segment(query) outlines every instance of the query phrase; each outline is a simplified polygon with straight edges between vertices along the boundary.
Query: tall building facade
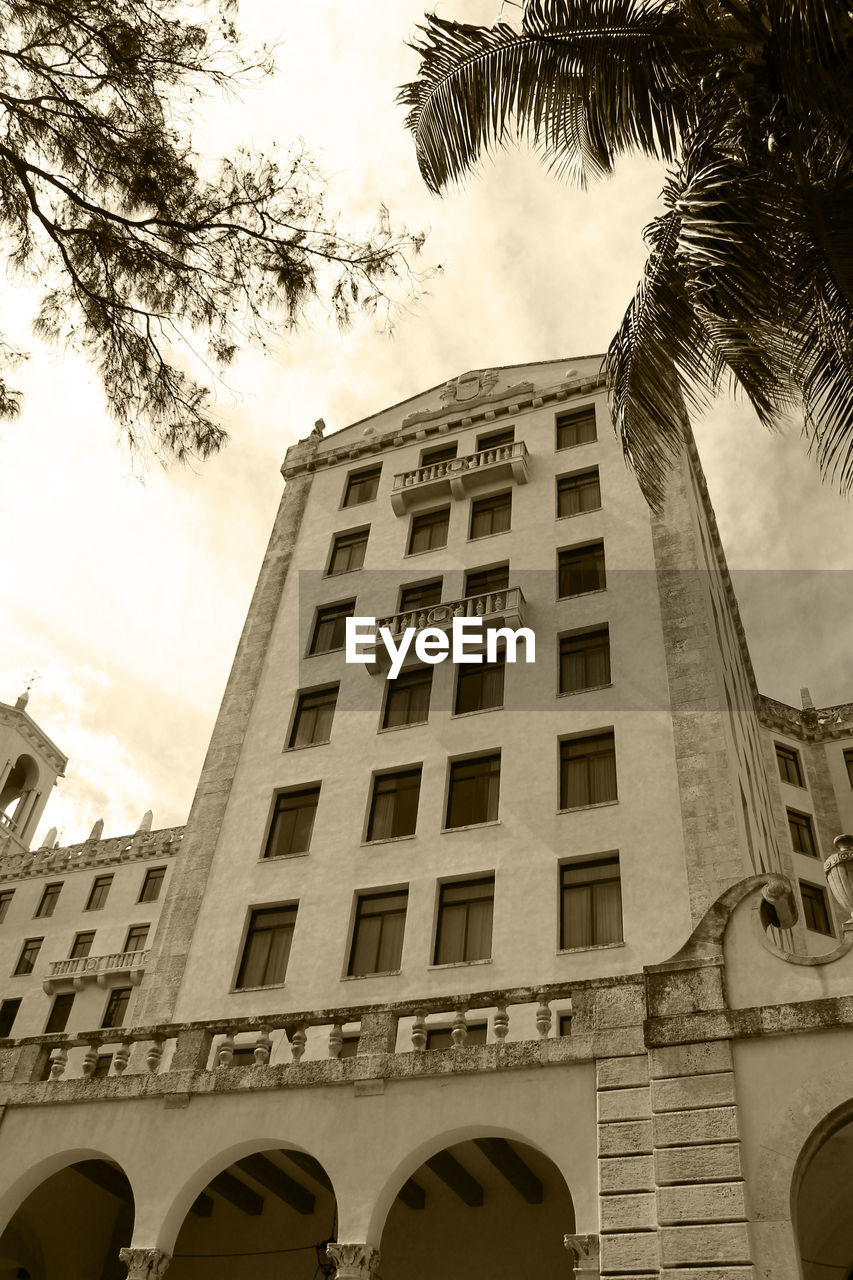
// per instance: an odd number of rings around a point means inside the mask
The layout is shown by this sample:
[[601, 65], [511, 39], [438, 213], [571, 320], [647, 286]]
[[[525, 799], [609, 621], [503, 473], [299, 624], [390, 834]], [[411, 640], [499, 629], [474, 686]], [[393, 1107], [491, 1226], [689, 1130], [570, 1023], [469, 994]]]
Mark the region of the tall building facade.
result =
[[760, 695], [690, 427], [662, 511], [650, 513], [612, 435], [597, 357], [471, 372], [326, 437], [321, 423], [286, 455], [285, 490], [186, 827], [105, 840], [98, 828], [83, 845], [30, 850], [27, 843], [65, 760], [21, 706], [0, 708], [5, 815], [0, 822], [0, 965], [6, 963], [1, 1032], [0, 1275], [66, 1280], [160, 1277], [179, 1280], [549, 1277], [721, 1280], [853, 1274], [853, 1231], [842, 1201], [853, 1166], [853, 927], [847, 924], [853, 821], [853, 706], [792, 709]]

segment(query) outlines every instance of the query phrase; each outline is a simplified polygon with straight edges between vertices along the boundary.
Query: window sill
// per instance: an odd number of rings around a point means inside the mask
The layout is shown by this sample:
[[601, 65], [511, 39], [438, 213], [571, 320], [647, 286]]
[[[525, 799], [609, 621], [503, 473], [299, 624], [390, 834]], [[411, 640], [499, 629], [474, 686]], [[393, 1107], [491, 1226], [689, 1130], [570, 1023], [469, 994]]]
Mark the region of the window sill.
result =
[[339, 646], [333, 649], [318, 651], [313, 651], [309, 650], [305, 652], [304, 657], [307, 658], [318, 656], [325, 656], [329, 654], [345, 653], [345, 646]]
[[434, 964], [427, 966], [428, 970], [443, 970], [451, 968], [466, 967], [493, 964], [493, 958], [489, 957], [475, 960], [447, 962], [439, 964]]
[[377, 734], [387, 733], [417, 727], [422, 727], [428, 724], [428, 720], [409, 722], [399, 725], [381, 727], [377, 730]]
[[557, 514], [555, 518], [557, 520], [567, 520], [576, 518], [576, 517], [594, 513], [603, 510], [601, 504], [599, 507], [591, 508], [585, 510], [569, 513], [562, 515]]
[[361, 981], [367, 979], [394, 976], [398, 976], [402, 973], [401, 969], [386, 971], [379, 971], [366, 974], [354, 975], [343, 975], [340, 980], [344, 982], [350, 982]]
[[440, 550], [444, 551], [447, 547], [447, 543], [446, 543], [439, 546], [427, 548], [421, 551], [406, 551], [404, 558], [411, 558], [432, 553]]
[[308, 857], [310, 854], [310, 850], [291, 853], [264, 857], [263, 854], [258, 860], [259, 865], [277, 863], [289, 861], [298, 858]]
[[555, 448], [555, 452], [562, 452], [598, 443], [597, 436], [596, 439], [588, 441], [582, 441], [578, 442], [573, 445], [557, 446]]
[[625, 947], [625, 940], [617, 942], [598, 944], [592, 944], [585, 946], [563, 948], [559, 948], [556, 954], [561, 955], [576, 954], [580, 952], [597, 951], [608, 949], [616, 949]]
[[503, 530], [495, 531], [491, 533], [479, 535], [469, 535], [466, 541], [467, 543], [480, 542], [494, 537], [503, 536], [512, 532], [511, 528]]
[[287, 753], [297, 751], [308, 749], [322, 745], [329, 745], [330, 739], [320, 741], [290, 746], [283, 747], [283, 753]]
[[608, 589], [606, 586], [593, 589], [588, 591], [575, 593], [570, 595], [562, 596], [558, 594], [556, 598], [556, 603], [584, 598], [593, 595], [604, 593]]
[[826, 932], [822, 930], [816, 929], [810, 926], [806, 925], [806, 930], [809, 932], [815, 933], [817, 936], [836, 939], [836, 935], [831, 932]]
[[559, 692], [556, 696], [560, 698], [570, 697], [589, 692], [607, 689], [613, 687], [613, 681], [595, 686], [587, 686], [577, 689]]
[[410, 834], [381, 838], [369, 841], [365, 840], [360, 843], [360, 848], [371, 848], [380, 845], [395, 843], [413, 840], [417, 838], [416, 832]]
[[467, 712], [459, 713], [452, 713], [450, 719], [460, 719], [505, 709], [503, 703], [492, 707], [483, 708]]
[[558, 809], [556, 814], [562, 814], [582, 812], [594, 809], [601, 809], [605, 807], [612, 807], [619, 804], [618, 798], [615, 800], [607, 801], [590, 804]]
[[255, 992], [273, 990], [280, 990], [285, 988], [286, 984], [284, 981], [279, 983], [248, 987], [231, 988], [228, 994], [235, 995], [240, 995]]
[[462, 831], [479, 830], [483, 828], [496, 826], [502, 824], [500, 819], [495, 820], [488, 820], [483, 822], [451, 827], [442, 827], [439, 834], [450, 834]]
[[342, 577], [360, 571], [364, 569], [364, 565], [361, 565], [356, 568], [337, 571], [331, 571], [327, 570], [323, 575], [324, 580]]

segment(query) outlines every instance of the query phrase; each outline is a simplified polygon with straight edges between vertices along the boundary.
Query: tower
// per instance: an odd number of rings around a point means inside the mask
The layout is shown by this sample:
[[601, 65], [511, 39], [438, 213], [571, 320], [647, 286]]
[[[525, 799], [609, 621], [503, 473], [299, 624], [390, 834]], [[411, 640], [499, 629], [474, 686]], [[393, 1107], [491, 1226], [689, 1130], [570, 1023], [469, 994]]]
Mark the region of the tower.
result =
[[25, 691], [12, 706], [0, 702], [0, 855], [20, 852], [27, 849], [55, 783], [64, 773], [67, 759], [27, 712], [29, 694]]

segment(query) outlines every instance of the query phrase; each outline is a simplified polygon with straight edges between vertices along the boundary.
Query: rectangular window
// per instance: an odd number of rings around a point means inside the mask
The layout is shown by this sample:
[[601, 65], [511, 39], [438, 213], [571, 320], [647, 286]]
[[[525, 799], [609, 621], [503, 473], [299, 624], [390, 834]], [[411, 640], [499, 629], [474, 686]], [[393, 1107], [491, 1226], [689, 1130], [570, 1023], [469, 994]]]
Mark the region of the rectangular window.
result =
[[93, 883], [85, 909], [89, 911], [102, 909], [105, 906], [113, 879], [113, 875], [97, 876]]
[[370, 529], [363, 529], [349, 533], [342, 533], [334, 536], [327, 573], [330, 576], [351, 572], [362, 568]]
[[237, 989], [261, 987], [284, 983], [298, 907], [292, 905], [256, 909], [252, 911], [236, 984]]
[[449, 829], [497, 820], [499, 809], [500, 767], [501, 758], [499, 751], [485, 756], [451, 762], [446, 824]]
[[25, 940], [24, 944], [14, 971], [14, 976], [25, 976], [32, 973], [44, 938], [34, 938]]
[[95, 931], [86, 931], [77, 933], [69, 953], [69, 959], [85, 958], [90, 955], [95, 936]]
[[465, 578], [465, 596], [469, 597], [507, 590], [509, 585], [509, 562], [487, 569], [468, 572]]
[[434, 964], [476, 961], [491, 958], [493, 908], [494, 900], [494, 876], [489, 876], [467, 881], [442, 884], [440, 892], [438, 923]]
[[350, 977], [399, 971], [400, 966], [408, 896], [407, 889], [393, 892], [360, 895], [357, 904], [355, 924], [348, 971]]
[[566, 517], [601, 508], [600, 480], [598, 468], [594, 467], [587, 471], [570, 476], [557, 478], [557, 517]]
[[623, 941], [620, 874], [618, 855], [580, 863], [565, 864], [561, 869], [561, 924], [560, 945], [562, 949], [569, 949], [616, 943]]
[[320, 794], [320, 783], [312, 786], [286, 791], [276, 797], [273, 819], [263, 857], [267, 859], [308, 852]]
[[420, 466], [424, 467], [456, 459], [458, 447], [458, 442], [454, 442], [422, 450]]
[[367, 841], [371, 841], [415, 834], [422, 768], [419, 767], [375, 776], [367, 830]]
[[339, 686], [335, 684], [322, 689], [299, 694], [293, 725], [288, 743], [289, 748], [299, 747], [329, 742]]
[[[448, 1049], [453, 1047], [452, 1027], [427, 1029], [426, 1050]], [[466, 1037], [464, 1042], [464, 1046], [485, 1044], [487, 1040], [487, 1027], [485, 1023], [468, 1024]]]
[[821, 887], [801, 880], [799, 884], [804, 911], [804, 923], [809, 930], [830, 936], [834, 936], [834, 930], [830, 921], [829, 911], [825, 892]]
[[335, 651], [344, 647], [345, 641], [346, 619], [354, 616], [355, 600], [318, 609], [309, 651], [311, 655]]
[[[843, 753], [843, 757], [848, 777], [851, 787], [853, 787], [853, 749], [845, 749]], [[2, 920], [2, 914], [0, 914], [0, 920]]]
[[166, 867], [150, 868], [145, 874], [138, 902], [143, 903], [158, 901], [166, 873]]
[[101, 1025], [102, 1028], [118, 1028], [124, 1025], [132, 990], [131, 986], [124, 988], [114, 988], [110, 993]]
[[558, 598], [566, 598], [606, 588], [606, 580], [603, 542], [599, 542], [558, 552]]
[[13, 999], [3, 1000], [0, 1004], [0, 1038], [5, 1038], [10, 1036], [19, 1009], [22, 1002], [21, 998], [15, 998]]
[[609, 635], [609, 628], [605, 626], [594, 630], [560, 637], [560, 693], [572, 693], [609, 684], [611, 680]]
[[471, 507], [470, 538], [474, 539], [510, 530], [512, 497], [511, 491], [473, 501]]
[[454, 713], [458, 715], [502, 707], [504, 701], [505, 655], [501, 654], [496, 662], [462, 666], [458, 667]]
[[561, 414], [557, 417], [556, 428], [556, 449], [563, 449], [595, 441], [597, 437], [596, 432], [595, 409], [590, 407]]
[[375, 499], [377, 493], [382, 466], [378, 466], [352, 473], [348, 476], [343, 504], [344, 508], [355, 506]]
[[399, 612], [429, 608], [440, 603], [441, 599], [443, 579], [439, 578], [427, 582], [417, 583], [406, 586], [401, 589], [400, 597]]
[[412, 520], [408, 553], [409, 555], [445, 547], [448, 539], [450, 507], [445, 507], [414, 516]]
[[614, 732], [609, 731], [560, 741], [560, 809], [569, 809], [588, 806], [617, 800], [617, 787]]
[[66, 1028], [75, 997], [73, 993], [66, 993], [55, 996], [50, 1013], [44, 1029], [44, 1034], [59, 1033], [64, 1032]]
[[62, 882], [58, 882], [47, 885], [44, 890], [35, 914], [35, 918], [44, 918], [51, 917], [53, 914], [62, 889]]
[[478, 436], [477, 441], [477, 452], [492, 450], [512, 445], [515, 440], [515, 430], [513, 426], [501, 430]]
[[794, 749], [776, 742], [775, 749], [781, 780], [794, 786], [803, 787], [803, 783], [799, 753]]
[[131, 926], [128, 931], [125, 942], [124, 949], [125, 953], [140, 951], [144, 949], [147, 942], [150, 926], [146, 924]]
[[386, 693], [382, 724], [383, 729], [408, 725], [427, 723], [428, 718], [433, 674], [432, 666], [417, 666], [400, 674], [395, 680], [386, 680]]
[[0, 924], [4, 921], [8, 911], [9, 907], [14, 896], [14, 890], [0, 892]]
[[789, 828], [794, 851], [812, 857], [817, 857], [818, 855], [811, 818], [807, 815], [788, 808], [787, 815]]

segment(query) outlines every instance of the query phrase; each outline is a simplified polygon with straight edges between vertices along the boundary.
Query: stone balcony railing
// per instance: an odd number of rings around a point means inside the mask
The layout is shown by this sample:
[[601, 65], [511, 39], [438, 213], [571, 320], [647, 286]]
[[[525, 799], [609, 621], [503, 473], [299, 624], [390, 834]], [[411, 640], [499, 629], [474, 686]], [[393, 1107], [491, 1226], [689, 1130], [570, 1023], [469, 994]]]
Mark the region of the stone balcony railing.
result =
[[[0, 868], [0, 881], [8, 881], [33, 876], [63, 874], [70, 871], [117, 864], [128, 861], [167, 858], [179, 853], [184, 827], [175, 827], [87, 841], [67, 846], [29, 850], [23, 848], [18, 841], [11, 844]], [[2, 849], [3, 831], [0, 827], [0, 849]]]
[[[525, 625], [525, 600], [521, 587], [510, 587], [505, 589], [464, 597], [451, 601], [378, 618], [375, 626], [387, 628], [396, 640], [408, 627], [417, 631], [432, 628], [450, 632], [454, 618], [482, 619], [484, 634], [486, 627], [507, 627], [516, 629]], [[374, 660], [366, 668], [374, 673], [390, 663], [389, 655], [384, 645], [377, 643]], [[473, 645], [476, 637], [467, 636], [468, 648]]]
[[82, 990], [87, 983], [94, 983], [102, 987], [116, 984], [112, 980], [126, 981], [135, 986], [141, 982], [149, 954], [148, 950], [133, 950], [97, 956], [89, 956], [59, 960], [51, 963], [48, 977], [42, 985], [48, 996], [59, 990]]
[[506, 479], [522, 485], [527, 482], [528, 454], [526, 444], [521, 440], [512, 443], [485, 449], [476, 453], [426, 465], [395, 475], [391, 497], [392, 507], [396, 515], [401, 515], [414, 506], [447, 494], [455, 498], [463, 498], [484, 484]]

